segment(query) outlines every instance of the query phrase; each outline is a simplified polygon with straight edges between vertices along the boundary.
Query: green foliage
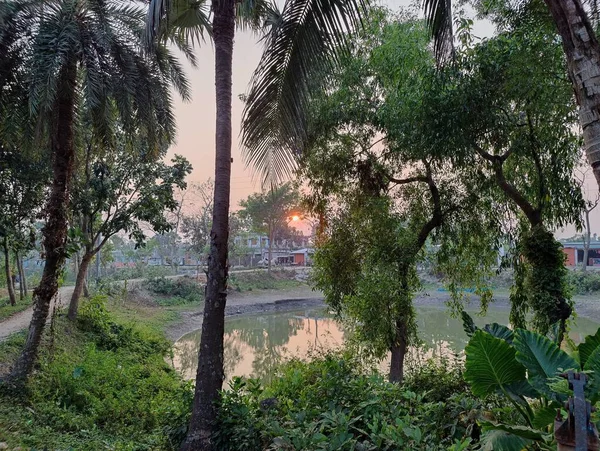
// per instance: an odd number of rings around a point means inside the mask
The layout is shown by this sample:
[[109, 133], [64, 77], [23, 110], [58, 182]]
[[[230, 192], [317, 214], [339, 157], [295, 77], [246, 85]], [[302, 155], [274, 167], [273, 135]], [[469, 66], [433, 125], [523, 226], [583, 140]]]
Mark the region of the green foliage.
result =
[[307, 285], [295, 279], [296, 272], [283, 270], [279, 271], [272, 271], [270, 274], [262, 270], [257, 271], [240, 273], [231, 273], [228, 279], [228, 287], [239, 292], [244, 292], [256, 290], [281, 290], [303, 286]]
[[567, 270], [564, 263], [565, 257], [560, 244], [554, 237], [552, 233], [540, 226], [535, 227], [521, 239], [521, 249], [529, 267], [524, 280], [523, 288], [526, 294], [528, 305], [534, 313], [533, 326], [544, 335], [548, 332], [550, 325], [560, 321], [564, 321], [570, 317], [572, 310], [572, 304], [569, 300], [570, 296], [566, 279]]
[[199, 303], [203, 301], [204, 297], [203, 289], [198, 282], [185, 277], [173, 278], [158, 277], [149, 279], [145, 282], [145, 287], [152, 293], [159, 295], [156, 300], [158, 304], [163, 306], [174, 305], [178, 305], [188, 303]]
[[414, 339], [415, 330], [412, 297], [421, 284], [416, 275], [416, 265], [421, 251], [415, 230], [404, 226], [401, 215], [397, 213], [389, 200], [381, 198], [366, 199], [360, 196], [353, 201], [347, 198], [347, 203], [330, 222], [328, 236], [320, 244], [315, 255], [313, 278], [317, 287], [324, 292], [326, 301], [355, 331], [354, 339], [366, 343], [365, 352], [382, 358], [397, 341], [401, 332], [408, 341]]
[[[444, 450], [456, 442], [460, 442], [474, 431], [474, 418], [483, 408], [491, 408], [492, 404], [481, 404], [464, 392], [454, 394], [442, 401], [433, 400], [443, 393], [421, 395], [411, 390], [418, 385], [406, 388], [385, 381], [380, 375], [361, 371], [361, 365], [339, 354], [327, 354], [315, 358], [310, 362], [292, 361], [280, 368], [279, 377], [263, 388], [256, 380], [233, 379], [230, 390], [222, 393], [218, 432], [216, 436], [218, 450], [346, 450], [358, 449], [367, 450]], [[425, 372], [418, 377], [422, 381], [428, 378]], [[437, 382], [428, 381], [429, 388]], [[436, 368], [435, 374], [441, 372], [441, 368]]]
[[484, 449], [519, 450], [526, 444], [533, 442], [550, 443], [553, 437], [547, 432], [553, 423], [557, 409], [562, 409], [567, 398], [571, 392], [565, 379], [559, 375], [569, 370], [584, 372], [589, 376], [585, 394], [593, 404], [599, 400], [600, 376], [600, 330], [593, 336], [588, 337], [578, 348], [579, 361], [558, 347], [556, 342], [547, 337], [534, 332], [522, 329], [517, 329], [512, 340], [497, 338], [484, 330], [477, 330], [470, 340], [466, 348], [465, 380], [470, 384], [474, 394], [483, 397], [500, 394], [510, 401], [520, 416], [515, 424], [488, 422], [484, 423], [484, 432], [481, 442]]
[[125, 325], [118, 323], [105, 307], [106, 298], [95, 297], [82, 305], [79, 324], [84, 330], [73, 329], [72, 324], [61, 318], [57, 320], [55, 337], [52, 346], [43, 348], [39, 369], [29, 381], [26, 392], [19, 394], [8, 391], [0, 391], [0, 436], [11, 445], [35, 449], [71, 449], [94, 451], [99, 449], [138, 450], [172, 450], [178, 447], [185, 434], [193, 397], [193, 390], [164, 360], [171, 346], [160, 332], [140, 325]]
[[600, 273], [593, 271], [584, 271], [586, 272], [576, 271], [567, 271], [567, 282], [572, 292], [575, 294], [581, 295], [594, 294], [600, 291]]
[[141, 326], [126, 325], [115, 322], [106, 308], [107, 297], [101, 295], [97, 295], [82, 303], [78, 317], [78, 321], [82, 329], [93, 333], [98, 347], [104, 350], [111, 350], [126, 349], [131, 352], [144, 356], [149, 356], [154, 354], [165, 355], [170, 352], [171, 346], [166, 338], [152, 329]]

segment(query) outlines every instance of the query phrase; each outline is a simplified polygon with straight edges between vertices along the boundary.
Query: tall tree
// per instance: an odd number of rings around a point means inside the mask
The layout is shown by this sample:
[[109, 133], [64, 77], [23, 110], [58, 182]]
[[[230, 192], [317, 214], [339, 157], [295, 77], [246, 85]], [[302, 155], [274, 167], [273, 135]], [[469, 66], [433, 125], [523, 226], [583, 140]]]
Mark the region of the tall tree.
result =
[[79, 218], [83, 252], [78, 268], [75, 285], [69, 306], [68, 317], [71, 321], [76, 319], [80, 297], [82, 293], [90, 262], [100, 252], [111, 237], [120, 232], [127, 232], [131, 238], [135, 240], [137, 246], [143, 246], [146, 237], [140, 223], [148, 224], [157, 234], [170, 230], [171, 225], [164, 214], [168, 211], [175, 211], [179, 206], [174, 197], [174, 188], [185, 189], [185, 178], [191, 170], [189, 162], [181, 156], [174, 156], [171, 167], [162, 161], [166, 152], [150, 153], [144, 144], [133, 138], [131, 149], [119, 142], [116, 148], [101, 155], [94, 155], [92, 148], [88, 145], [83, 171], [77, 178], [76, 191], [72, 194], [74, 215]]
[[35, 233], [32, 225], [41, 209], [46, 185], [49, 179], [49, 172], [43, 160], [40, 156], [21, 150], [9, 150], [0, 146], [0, 235], [5, 261], [5, 268], [10, 301], [13, 306], [16, 300], [15, 290], [12, 281], [14, 272], [11, 268], [12, 259], [10, 253], [15, 253], [15, 262], [16, 270], [19, 274], [21, 298], [26, 295], [24, 291], [25, 281], [21, 265], [21, 255], [32, 249], [35, 242]]
[[[145, 22], [145, 11], [130, 3], [100, 0], [18, 0], [2, 4], [0, 21], [4, 25], [0, 33], [0, 61], [9, 58], [13, 70], [26, 80], [28, 111], [37, 131], [33, 135], [40, 145], [47, 145], [50, 151], [53, 177], [45, 209], [46, 222], [43, 231], [45, 263], [41, 281], [34, 293], [34, 310], [25, 346], [13, 369], [13, 376], [21, 380], [31, 372], [35, 360], [52, 299], [57, 293], [59, 275], [67, 256], [68, 205], [76, 152], [76, 129], [79, 107], [83, 105], [92, 118], [92, 126], [101, 142], [110, 143], [113, 137], [108, 119], [113, 115], [119, 116], [124, 132], [143, 131], [151, 149], [157, 149], [172, 138], [174, 130], [169, 84], [173, 84], [184, 97], [188, 97], [188, 86], [177, 62], [165, 47], [157, 47], [155, 52], [144, 51], [141, 44]], [[14, 84], [6, 82], [0, 90], [18, 90]]]
[[[584, 146], [588, 161], [600, 187], [600, 46], [593, 23], [598, 21], [598, 8], [587, 9], [588, 5], [596, 2], [585, 2], [581, 0], [544, 0], [551, 15], [562, 41], [563, 50], [567, 61], [568, 73], [579, 108], [579, 123], [583, 131]], [[453, 44], [451, 0], [424, 0], [424, 6], [426, 15], [434, 37], [439, 56], [443, 58]], [[535, 8], [539, 2], [535, 0], [524, 0], [516, 4], [522, 9]], [[508, 7], [508, 11], [516, 9]]]
[[[274, 128], [290, 131], [295, 127], [301, 128], [304, 106], [310, 82], [314, 82], [314, 72], [332, 65], [335, 60], [333, 54], [344, 42], [344, 31], [357, 25], [364, 0], [287, 0], [281, 13], [275, 4], [262, 0], [212, 0], [210, 4], [212, 17], [210, 28], [215, 51], [216, 127], [215, 144], [215, 187], [207, 288], [193, 412], [187, 439], [182, 449], [211, 449], [211, 435], [216, 416], [216, 401], [223, 382], [223, 337], [228, 269], [228, 230], [231, 172], [231, 83], [234, 34], [237, 20], [241, 27], [250, 27], [262, 33], [265, 49], [248, 98], [245, 126], [245, 143], [250, 146], [251, 136], [259, 138], [264, 130], [272, 135]], [[151, 0], [148, 18], [149, 45], [177, 30], [188, 32], [205, 29], [209, 21], [204, 13], [205, 2]], [[270, 141], [271, 149], [277, 143]]]
[[[553, 228], [579, 222], [583, 202], [580, 190], [574, 179], [574, 170], [579, 159], [580, 139], [576, 126], [576, 106], [572, 99], [571, 88], [562, 65], [562, 54], [552, 35], [539, 27], [505, 33], [458, 54], [457, 61], [463, 68], [451, 76], [453, 69], [446, 69], [447, 77], [455, 80], [452, 89], [447, 89], [442, 96], [434, 96], [427, 100], [428, 117], [437, 119], [441, 128], [461, 131], [452, 139], [454, 159], [461, 157], [481, 169], [482, 189], [492, 189], [505, 199], [509, 217], [515, 218], [515, 237], [518, 242], [514, 263], [517, 267], [517, 289], [511, 297], [511, 323], [518, 327], [524, 327], [528, 309], [534, 313], [532, 325], [545, 334], [552, 324], [560, 321], [563, 328], [572, 311], [567, 286], [562, 251], [552, 232]], [[429, 138], [434, 141], [440, 139], [432, 134]], [[441, 105], [444, 112], [439, 115]]]
[[277, 239], [281, 239], [288, 230], [290, 221], [299, 215], [299, 206], [300, 196], [298, 191], [290, 183], [286, 183], [278, 187], [273, 186], [265, 192], [252, 194], [246, 199], [240, 202], [241, 209], [238, 214], [250, 222], [255, 232], [262, 234], [267, 234], [269, 242], [268, 245], [268, 270], [270, 274], [273, 257], [272, 254], [273, 246]]

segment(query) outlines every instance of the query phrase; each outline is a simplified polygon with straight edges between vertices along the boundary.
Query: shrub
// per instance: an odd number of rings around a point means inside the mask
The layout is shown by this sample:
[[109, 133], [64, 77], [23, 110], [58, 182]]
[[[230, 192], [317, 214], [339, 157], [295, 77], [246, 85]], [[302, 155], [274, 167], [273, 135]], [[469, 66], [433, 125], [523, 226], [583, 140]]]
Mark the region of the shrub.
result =
[[157, 302], [161, 305], [178, 305], [193, 302], [201, 302], [204, 298], [203, 288], [195, 281], [184, 277], [175, 279], [168, 279], [164, 277], [159, 277], [146, 280], [145, 287], [154, 294], [161, 295]]
[[222, 393], [218, 432], [215, 438], [219, 450], [227, 451], [242, 450], [312, 450], [325, 449], [348, 450], [442, 450], [478, 432], [472, 411], [478, 412], [493, 407], [475, 399], [467, 392], [454, 394], [441, 402], [428, 402], [424, 396], [408, 388], [387, 382], [378, 373], [366, 373], [359, 371], [352, 361], [338, 354], [331, 353], [308, 362], [292, 360], [281, 368], [278, 378], [263, 388], [257, 380], [236, 378], [230, 383], [231, 390]]
[[102, 295], [97, 295], [82, 304], [78, 317], [79, 325], [83, 330], [95, 333], [95, 341], [99, 348], [109, 350], [126, 349], [130, 352], [146, 356], [153, 354], [164, 356], [170, 352], [171, 346], [169, 342], [162, 334], [147, 327], [139, 325], [126, 325], [114, 322], [106, 307], [107, 297]]
[[592, 294], [600, 291], [600, 273], [593, 271], [581, 272], [583, 271], [569, 271], [568, 276], [568, 282], [572, 292], [579, 295]]

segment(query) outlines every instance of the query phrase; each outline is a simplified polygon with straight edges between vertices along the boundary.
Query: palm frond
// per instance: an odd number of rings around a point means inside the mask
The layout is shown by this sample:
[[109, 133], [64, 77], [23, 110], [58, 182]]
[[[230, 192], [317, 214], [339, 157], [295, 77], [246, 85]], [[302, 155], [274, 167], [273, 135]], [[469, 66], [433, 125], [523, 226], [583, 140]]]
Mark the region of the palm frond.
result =
[[306, 112], [311, 91], [322, 87], [338, 60], [337, 54], [347, 50], [348, 35], [358, 27], [366, 10], [368, 0], [287, 0], [280, 16], [273, 16], [270, 29], [263, 39], [265, 47], [262, 57], [252, 79], [243, 114], [242, 139], [246, 164], [251, 165], [261, 175], [263, 183], [276, 184], [289, 176], [295, 167], [297, 155], [301, 152], [306, 135]]
[[452, 9], [451, 0], [423, 0], [423, 7], [428, 27], [434, 42], [434, 50], [435, 56], [438, 62], [442, 62], [452, 56], [454, 50], [452, 22]]
[[169, 40], [179, 46], [184, 40], [188, 45], [205, 40], [205, 34], [211, 35], [211, 25], [209, 17], [209, 6], [207, 0], [150, 0], [146, 23], [145, 44], [148, 49], [152, 49], [160, 38]]

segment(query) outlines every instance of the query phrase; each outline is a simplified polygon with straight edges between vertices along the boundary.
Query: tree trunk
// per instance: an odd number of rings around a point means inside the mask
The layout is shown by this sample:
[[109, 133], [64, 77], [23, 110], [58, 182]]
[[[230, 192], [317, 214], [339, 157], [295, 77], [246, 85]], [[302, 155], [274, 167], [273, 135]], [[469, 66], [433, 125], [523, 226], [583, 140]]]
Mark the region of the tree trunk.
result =
[[13, 282], [12, 273], [10, 267], [10, 256], [8, 244], [8, 238], [4, 236], [3, 243], [3, 249], [5, 257], [5, 271], [7, 286], [8, 294], [11, 307], [12, 306], [16, 305], [16, 297]]
[[406, 324], [402, 320], [397, 320], [396, 325], [396, 337], [394, 343], [391, 348], [391, 357], [389, 378], [390, 382], [399, 383], [399, 384], [403, 382], [404, 368], [404, 360], [407, 348], [407, 335]]
[[568, 65], [568, 70], [579, 108], [579, 120], [583, 131], [584, 145], [588, 161], [592, 168], [597, 181], [600, 186], [600, 47], [593, 28], [580, 0], [544, 0], [549, 8], [561, 37]]
[[85, 298], [89, 298], [90, 296], [90, 294], [87, 279], [87, 270], [86, 272], [86, 276], [84, 277], [83, 284], [83, 295]]
[[233, 41], [235, 29], [235, 0], [213, 0], [213, 36], [215, 51], [216, 119], [216, 148], [213, 219], [208, 267], [208, 277], [197, 372], [195, 393], [191, 420], [188, 435], [181, 449], [189, 451], [214, 449], [211, 438], [217, 415], [216, 403], [224, 378], [224, 343], [224, 317], [227, 293], [229, 216], [231, 165], [231, 139], [232, 69]]
[[272, 254], [272, 250], [273, 240], [272, 233], [269, 233], [269, 238], [268, 257], [268, 274], [271, 274]]
[[72, 321], [76, 319], [78, 310], [79, 302], [80, 298], [85, 286], [85, 281], [90, 263], [94, 255], [92, 252], [86, 252], [83, 256], [78, 268], [74, 290], [70, 302], [68, 312], [68, 319]]
[[25, 296], [23, 282], [23, 273], [22, 269], [21, 258], [18, 251], [15, 251], [15, 257], [17, 269], [18, 277], [19, 275], [19, 294], [20, 300], [23, 300]]
[[589, 252], [591, 241], [590, 217], [590, 210], [586, 208], [585, 212], [586, 226], [586, 237], [584, 245], [584, 250], [582, 266], [582, 272], [586, 272], [588, 264]]
[[51, 142], [53, 177], [50, 194], [45, 208], [46, 216], [46, 223], [42, 231], [45, 256], [45, 264], [40, 282], [33, 293], [34, 308], [25, 345], [13, 369], [12, 376], [17, 379], [25, 379], [31, 372], [34, 365], [49, 311], [51, 302], [58, 290], [58, 280], [67, 255], [65, 251], [68, 226], [68, 214], [69, 192], [74, 163], [74, 108], [76, 97], [77, 62], [72, 56], [61, 71], [57, 89], [58, 97], [52, 113], [53, 119], [51, 135]]
[[25, 296], [28, 296], [28, 287], [26, 274], [24, 270], [23, 262], [23, 258], [21, 255], [19, 263], [20, 265], [21, 283], [23, 287], [23, 291]]

